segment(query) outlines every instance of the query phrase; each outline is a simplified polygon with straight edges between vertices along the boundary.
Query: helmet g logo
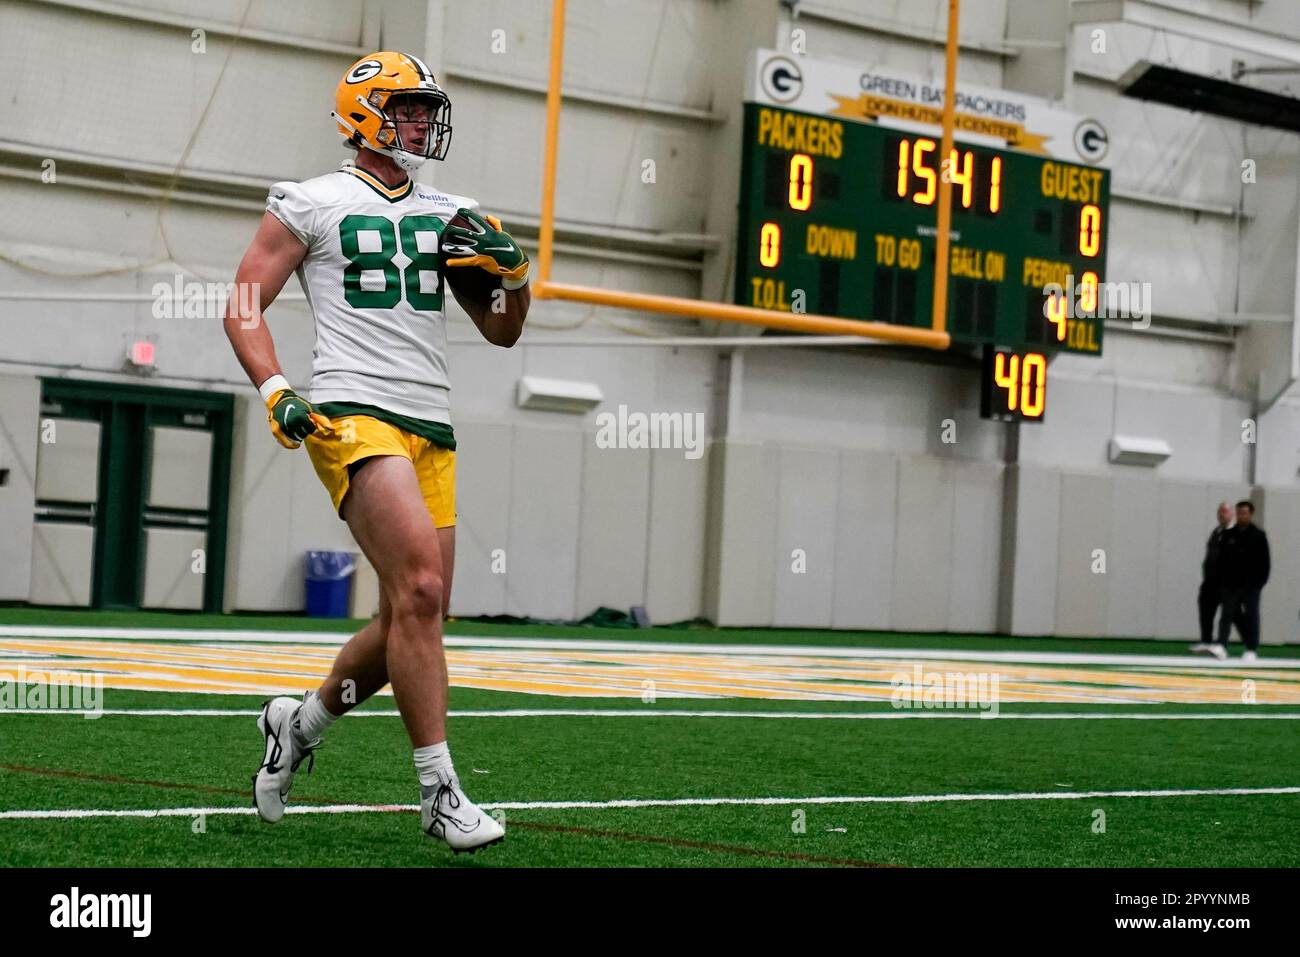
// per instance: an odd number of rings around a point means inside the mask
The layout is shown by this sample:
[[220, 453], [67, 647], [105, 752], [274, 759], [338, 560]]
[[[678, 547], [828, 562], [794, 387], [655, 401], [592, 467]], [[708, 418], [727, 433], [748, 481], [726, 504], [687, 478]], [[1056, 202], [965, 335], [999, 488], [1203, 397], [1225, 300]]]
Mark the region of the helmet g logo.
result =
[[383, 68], [378, 60], [372, 59], [358, 63], [348, 74], [345, 81], [349, 84], [355, 84], [364, 82], [380, 73]]

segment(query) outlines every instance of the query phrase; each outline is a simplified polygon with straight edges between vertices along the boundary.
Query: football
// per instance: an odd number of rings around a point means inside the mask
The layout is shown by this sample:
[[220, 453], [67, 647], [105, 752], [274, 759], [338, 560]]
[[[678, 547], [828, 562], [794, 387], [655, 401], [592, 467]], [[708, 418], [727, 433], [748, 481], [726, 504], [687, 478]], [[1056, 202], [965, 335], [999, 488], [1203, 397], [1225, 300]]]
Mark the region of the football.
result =
[[[479, 301], [486, 299], [500, 286], [500, 278], [477, 266], [444, 266], [444, 275], [455, 292], [464, 297]], [[449, 225], [458, 226], [477, 231], [479, 227], [459, 210], [449, 221]], [[455, 258], [454, 254], [444, 254], [450, 258]]]
[[449, 225], [453, 225], [471, 229], [476, 229], [475, 224], [460, 211], [458, 211], [449, 221]]
[[478, 301], [488, 299], [501, 284], [500, 278], [477, 266], [444, 266], [443, 274], [455, 293], [463, 297]]

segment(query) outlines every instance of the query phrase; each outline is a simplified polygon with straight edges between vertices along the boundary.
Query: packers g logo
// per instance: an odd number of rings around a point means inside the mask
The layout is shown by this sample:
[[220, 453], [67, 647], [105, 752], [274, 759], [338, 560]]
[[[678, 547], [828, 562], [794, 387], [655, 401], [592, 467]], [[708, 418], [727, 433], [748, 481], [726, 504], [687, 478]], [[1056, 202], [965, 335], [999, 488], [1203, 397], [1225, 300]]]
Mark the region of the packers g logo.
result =
[[1109, 142], [1106, 130], [1098, 121], [1089, 118], [1080, 122], [1074, 132], [1074, 146], [1079, 156], [1086, 162], [1094, 165], [1104, 159], [1108, 151]]
[[787, 103], [796, 99], [802, 91], [803, 77], [798, 65], [792, 60], [783, 56], [775, 56], [766, 61], [761, 68], [760, 81], [764, 90], [773, 101], [779, 103]]
[[371, 59], [358, 64], [348, 73], [345, 81], [349, 84], [361, 83], [379, 74], [383, 68], [381, 63], [377, 60]]

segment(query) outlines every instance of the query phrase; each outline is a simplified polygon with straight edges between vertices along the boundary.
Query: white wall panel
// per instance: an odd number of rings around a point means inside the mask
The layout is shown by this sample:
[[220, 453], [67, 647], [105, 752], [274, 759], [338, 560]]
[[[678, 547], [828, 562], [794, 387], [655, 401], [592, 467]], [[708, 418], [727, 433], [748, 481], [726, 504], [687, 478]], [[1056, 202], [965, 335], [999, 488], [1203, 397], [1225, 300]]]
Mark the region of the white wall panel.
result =
[[1109, 636], [1152, 637], [1156, 632], [1157, 603], [1153, 598], [1153, 589], [1158, 596], [1158, 575], [1161, 483], [1148, 476], [1123, 476], [1114, 478], [1109, 516], [1110, 527], [1106, 579], [1108, 585], [1106, 631]]
[[[746, 353], [741, 403], [743, 415], [730, 427], [743, 438], [800, 443], [814, 438], [825, 445], [843, 448], [865, 448], [941, 458], [999, 459], [1005, 434], [1003, 426], [978, 418], [978, 378], [975, 370], [909, 362], [852, 348], [843, 350], [763, 348]], [[957, 422], [957, 443], [944, 445], [942, 438], [946, 418]]]
[[1260, 438], [1256, 448], [1256, 481], [1264, 485], [1283, 487], [1295, 484], [1300, 476], [1300, 402], [1281, 401], [1259, 419]]
[[144, 580], [141, 607], [149, 609], [202, 610], [205, 576], [194, 571], [195, 551], [206, 549], [207, 536], [204, 530], [165, 528], [147, 528], [144, 535]]
[[845, 450], [840, 453], [834, 597], [832, 626], [838, 628], [865, 629], [888, 629], [891, 624], [897, 518], [896, 512], [898, 465], [896, 457], [886, 453]]
[[[643, 0], [631, 4], [621, 0], [570, 0], [566, 9], [565, 89], [612, 94], [703, 109], [709, 107], [712, 76], [707, 59], [692, 55], [698, 44], [716, 36], [717, 8], [726, 5], [696, 0]], [[550, 5], [529, 0], [488, 0], [484, 2], [446, 4], [446, 33], [454, 41], [446, 45], [445, 60], [448, 68], [486, 72], [499, 77], [544, 84], [548, 74], [550, 30]], [[497, 30], [503, 31], [504, 52], [494, 42]]]
[[36, 522], [32, 542], [30, 592], [25, 598], [33, 604], [42, 605], [89, 607], [92, 594], [92, 578], [95, 531], [91, 526], [57, 522]]
[[[1199, 639], [1197, 599], [1201, 578], [1201, 565], [1207, 540], [1215, 523], [1213, 509], [1205, 509], [1206, 487], [1198, 483], [1163, 481], [1158, 484], [1158, 550], [1153, 567], [1154, 583], [1155, 637]], [[1145, 574], [1141, 580], [1148, 586], [1150, 579]]]
[[1106, 468], [1107, 446], [1113, 431], [1114, 383], [1103, 381], [1081, 381], [1053, 376], [1049, 366], [1050, 401], [1043, 423], [1023, 426], [1020, 430], [1020, 461], [1025, 464], [1081, 471], [1096, 471]]
[[837, 551], [838, 456], [836, 451], [785, 446], [779, 452], [778, 506], [775, 514], [753, 516], [756, 522], [773, 521], [776, 526], [776, 545], [774, 561], [773, 625], [780, 627], [830, 627], [833, 619], [834, 562]]
[[367, 5], [363, 0], [277, 0], [275, 4], [249, 3], [245, 0], [132, 0], [130, 6], [140, 10], [218, 23], [235, 30], [243, 20], [243, 28], [344, 44], [357, 44], [363, 36], [363, 18]]
[[[21, 142], [87, 153], [106, 158], [136, 159], [170, 168], [180, 160], [193, 136], [187, 168], [276, 179], [276, 173], [297, 170], [302, 177], [316, 174], [323, 155], [327, 170], [345, 156], [334, 124], [328, 118], [335, 88], [349, 59], [338, 54], [300, 53], [292, 56], [293, 69], [285, 69], [286, 50], [269, 44], [243, 43], [236, 45], [223, 76], [221, 70], [231, 46], [230, 38], [209, 34], [205, 53], [193, 53], [189, 31], [110, 17], [87, 17], [50, 5], [26, 3], [15, 14], [23, 28], [0, 30], [0, 54], [13, 70], [10, 94], [0, 101], [0, 124]], [[76, 84], [76, 123], [68, 120], [74, 111], [51, 107], [47, 63], [76, 63], [81, 74], [95, 81]], [[142, 151], [139, 122], [121, 122], [122, 91], [142, 89], [142, 64], [148, 64], [148, 76], [165, 79], [152, 85], [147, 107], [148, 146]], [[276, 93], [267, 97], [269, 76], [274, 76]], [[212, 106], [199, 124], [210, 98]]]
[[212, 446], [212, 433], [204, 430], [155, 426], [150, 428], [150, 477], [146, 504], [150, 507], [201, 510], [208, 509]]
[[651, 472], [645, 601], [652, 623], [671, 623], [703, 616], [708, 496], [708, 479], [712, 449], [710, 445], [700, 459], [687, 459], [680, 451], [671, 449], [651, 450]]
[[1300, 640], [1300, 549], [1296, 543], [1300, 541], [1300, 491], [1293, 489], [1269, 488], [1263, 490], [1263, 505], [1258, 513], [1261, 525], [1270, 539], [1271, 576], [1261, 595], [1261, 644], [1295, 643]]
[[40, 391], [39, 379], [0, 374], [0, 470], [6, 470], [7, 476], [0, 486], [0, 600], [27, 600], [31, 585], [32, 544]]
[[999, 594], [1000, 620], [1004, 629], [1014, 635], [1039, 635], [1055, 633], [1058, 608], [1057, 584], [1060, 559], [1059, 545], [1061, 504], [1063, 494], [1061, 476], [1058, 471], [1026, 465], [1012, 465], [1004, 474], [1009, 487], [1005, 499], [1009, 522], [1005, 522], [1002, 553], [1005, 571]]
[[[1110, 222], [1106, 252], [1106, 281], [1150, 283], [1148, 299], [1156, 316], [1174, 316], [1211, 322], [1224, 320], [1234, 312], [1236, 244], [1236, 226], [1229, 217], [1201, 216], [1193, 223], [1188, 211], [1136, 204], [1113, 198], [1110, 202]], [[1160, 242], [1152, 242], [1152, 237], [1160, 237]]]
[[534, 617], [572, 619], [576, 614], [576, 580], [578, 565], [578, 540], [576, 532], [580, 516], [582, 433], [568, 429], [524, 427], [515, 428], [511, 469], [509, 547], [510, 571], [507, 583], [507, 613]]
[[[944, 49], [942, 45], [908, 36], [942, 36], [946, 26], [946, 3], [941, 10], [933, 0], [890, 0], [886, 2], [865, 4], [856, 0], [840, 0], [818, 4], [836, 10], [845, 22], [826, 21], [812, 17], [799, 18], [794, 25], [806, 31], [809, 52], [814, 56], [848, 60], [865, 66], [886, 67], [921, 75], [942, 77], [944, 68]], [[962, 6], [961, 37], [964, 43], [984, 42], [999, 43], [1006, 18], [1006, 0], [988, 0]], [[1001, 57], [969, 48], [962, 50], [959, 62], [959, 77], [963, 82], [997, 88], [1003, 82]], [[788, 30], [778, 32], [774, 42], [778, 47], [789, 49]], [[867, 23], [879, 25], [879, 29], [866, 29]]]
[[[524, 576], [527, 562], [509, 551], [511, 516], [511, 485], [513, 430], [509, 425], [461, 418], [454, 424], [457, 441], [456, 478], [457, 511], [456, 558], [450, 604], [451, 614], [456, 616], [497, 615], [506, 613], [506, 596], [513, 580]], [[500, 548], [505, 565], [504, 575], [494, 571], [495, 552]]]
[[[477, 344], [449, 347], [449, 356], [453, 428], [458, 430], [462, 420], [493, 421], [509, 421], [515, 413], [516, 384], [524, 371], [524, 364], [528, 349], [522, 343], [510, 349]], [[463, 326], [449, 321], [448, 338], [468, 339], [480, 335], [465, 321]]]
[[39, 442], [36, 475], [36, 495], [38, 499], [83, 503], [98, 502], [99, 458], [102, 428], [99, 423], [68, 418], [49, 416], [41, 420], [41, 427], [51, 440]]
[[[225, 610], [287, 610], [296, 606], [288, 592], [289, 581], [283, 565], [288, 561], [289, 521], [285, 504], [291, 492], [292, 460], [262, 425], [265, 407], [256, 396], [243, 396], [235, 402], [229, 509]], [[305, 603], [305, 592], [300, 591], [296, 608]]]
[[648, 524], [650, 501], [650, 450], [601, 448], [596, 445], [594, 432], [582, 435], [581, 512], [578, 528], [578, 553], [576, 617], [584, 617], [603, 605], [626, 612], [633, 606], [644, 604]]
[[[1133, 385], [1117, 389], [1114, 431], [1118, 434], [1165, 439], [1173, 449], [1172, 456], [1153, 470], [1139, 469], [1162, 478], [1232, 481], [1244, 479], [1247, 449], [1243, 441], [1243, 422], [1250, 414], [1249, 405], [1240, 401], [1228, 401], [1202, 393], [1151, 392]], [[1117, 476], [1133, 470], [1129, 467], [1116, 469]]]
[[730, 441], [714, 447], [715, 472], [711, 486], [711, 501], [718, 513], [711, 517], [708, 577], [706, 581], [706, 615], [721, 626], [770, 626], [774, 614], [773, 587], [777, 570], [775, 515], [777, 511], [780, 454], [777, 447]]
[[1003, 466], [999, 463], [955, 463], [955, 478], [951, 558], [951, 580], [949, 596], [947, 630], [954, 632], [992, 632], [997, 630], [997, 606], [1001, 559], [1001, 535], [1003, 496]]
[[[1055, 632], [1065, 636], [1101, 636], [1107, 634], [1111, 533], [1109, 518], [1112, 514], [1114, 485], [1108, 476], [1065, 473], [1061, 477]], [[1106, 573], [1100, 573], [1098, 550], [1105, 553]]]
[[227, 610], [300, 611], [305, 607], [305, 552], [318, 549], [355, 551], [359, 549], [343, 521], [339, 519], [304, 450], [285, 450], [274, 440], [265, 424], [265, 409], [258, 396], [237, 396], [231, 474], [225, 606]]
[[[1248, 129], [1243, 138], [1242, 154], [1255, 162], [1256, 182], [1242, 187], [1242, 205], [1248, 217], [1241, 234], [1241, 273], [1238, 285], [1239, 309], [1242, 313], [1294, 317], [1296, 305], [1297, 220], [1300, 216], [1300, 183], [1294, 173], [1300, 165], [1300, 136], [1279, 134], [1273, 129]], [[1242, 332], [1233, 386], [1243, 393], [1257, 395], [1262, 402], [1271, 402], [1291, 379], [1292, 338], [1298, 333], [1293, 322], [1261, 321], [1249, 323]], [[1295, 484], [1294, 470], [1283, 482]]]
[[[947, 5], [943, 0], [879, 0], [868, 5], [871, 19], [908, 26], [915, 30], [941, 34], [946, 25]], [[1002, 25], [1006, 11], [1006, 0], [967, 0], [961, 5], [962, 21], [961, 37], [963, 41], [978, 40], [992, 42], [1001, 41]], [[863, 5], [855, 0], [829, 0], [824, 6], [839, 10], [850, 16], [864, 14]]]
[[891, 615], [893, 628], [900, 630], [941, 631], [947, 628], [953, 569], [953, 518], [956, 484], [956, 464], [926, 458], [900, 459], [897, 502], [897, 531]]

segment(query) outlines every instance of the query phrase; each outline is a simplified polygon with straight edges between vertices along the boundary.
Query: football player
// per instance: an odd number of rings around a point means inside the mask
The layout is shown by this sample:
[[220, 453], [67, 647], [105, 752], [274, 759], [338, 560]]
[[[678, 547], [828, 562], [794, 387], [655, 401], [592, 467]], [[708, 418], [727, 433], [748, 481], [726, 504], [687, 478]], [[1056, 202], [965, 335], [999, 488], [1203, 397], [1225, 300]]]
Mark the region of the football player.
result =
[[[448, 287], [488, 342], [510, 348], [519, 338], [529, 305], [528, 259], [497, 218], [479, 213], [476, 201], [419, 185], [410, 178], [428, 159], [444, 159], [451, 139], [450, 101], [419, 57], [380, 51], [352, 64], [337, 87], [334, 119], [347, 145], [356, 150], [355, 163], [301, 183], [281, 182], [271, 188], [264, 217], [237, 271], [236, 282], [256, 295], [231, 297], [224, 325], [239, 361], [263, 397], [273, 437], [290, 450], [303, 444], [337, 511], [378, 573], [382, 593], [379, 615], [344, 645], [325, 684], [301, 700], [281, 696], [265, 703], [257, 725], [265, 740], [264, 759], [254, 778], [254, 803], [263, 821], [276, 822], [284, 813], [293, 779], [333, 721], [390, 683], [414, 751], [424, 831], [460, 853], [503, 840], [504, 828], [465, 796], [448, 750], [446, 727], [448, 681], [442, 638], [454, 563], [455, 443], [449, 411], [444, 305]], [[295, 270], [314, 318], [316, 334], [310, 400], [294, 390], [281, 371], [270, 332], [260, 317]], [[254, 314], [241, 316], [239, 302], [257, 303]]]

